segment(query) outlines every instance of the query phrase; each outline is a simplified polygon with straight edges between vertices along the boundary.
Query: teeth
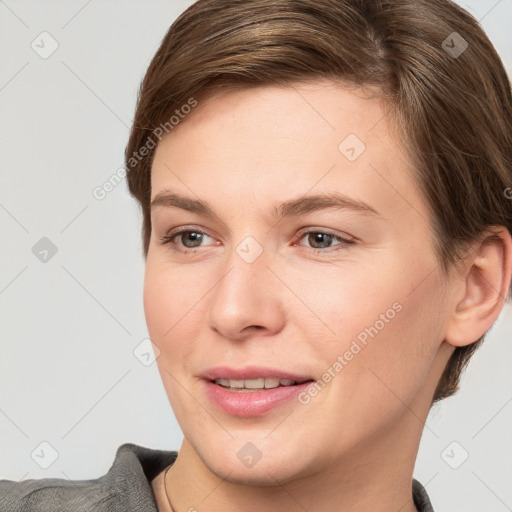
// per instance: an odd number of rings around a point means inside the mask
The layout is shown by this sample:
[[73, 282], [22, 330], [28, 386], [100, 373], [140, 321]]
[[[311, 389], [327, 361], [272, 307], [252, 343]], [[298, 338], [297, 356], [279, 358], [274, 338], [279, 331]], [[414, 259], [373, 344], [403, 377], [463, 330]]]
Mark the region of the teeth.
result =
[[263, 389], [265, 386], [265, 379], [263, 378], [259, 378], [257, 379], [249, 379], [242, 381], [244, 385], [243, 387], [247, 388], [256, 389]]
[[296, 384], [296, 381], [288, 379], [268, 378], [258, 378], [256, 379], [237, 380], [231, 379], [215, 379], [215, 383], [228, 388], [243, 389], [241, 388], [250, 389], [266, 389], [275, 388], [279, 386], [290, 386]]
[[280, 380], [277, 378], [265, 378], [265, 388], [275, 388], [279, 386], [280, 384]]

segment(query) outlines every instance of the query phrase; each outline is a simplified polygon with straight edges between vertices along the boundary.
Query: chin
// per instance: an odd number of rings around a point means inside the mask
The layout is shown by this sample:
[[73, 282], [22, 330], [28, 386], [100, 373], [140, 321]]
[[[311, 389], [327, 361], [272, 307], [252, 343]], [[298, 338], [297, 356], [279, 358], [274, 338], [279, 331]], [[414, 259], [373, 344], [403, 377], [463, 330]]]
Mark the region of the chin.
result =
[[[312, 467], [305, 461], [300, 461], [300, 454], [307, 456], [299, 446], [293, 447], [294, 443], [290, 443], [285, 446], [286, 439], [258, 438], [258, 434], [262, 437], [268, 435], [268, 429], [264, 434], [260, 432], [252, 437], [249, 432], [233, 432], [234, 436], [227, 439], [223, 436], [218, 436], [201, 433], [199, 443], [187, 436], [188, 442], [193, 448], [197, 456], [209, 471], [221, 479], [234, 484], [256, 486], [274, 486], [303, 476], [301, 467]], [[204, 443], [206, 438], [208, 442]], [[250, 441], [253, 437], [254, 441]]]
[[290, 460], [284, 460], [277, 462], [274, 460], [269, 460], [265, 461], [261, 459], [251, 468], [246, 467], [236, 458], [226, 456], [212, 461], [203, 459], [203, 461], [209, 470], [219, 478], [227, 482], [238, 485], [258, 487], [272, 487], [281, 485], [300, 477], [296, 464], [295, 457], [290, 457]]

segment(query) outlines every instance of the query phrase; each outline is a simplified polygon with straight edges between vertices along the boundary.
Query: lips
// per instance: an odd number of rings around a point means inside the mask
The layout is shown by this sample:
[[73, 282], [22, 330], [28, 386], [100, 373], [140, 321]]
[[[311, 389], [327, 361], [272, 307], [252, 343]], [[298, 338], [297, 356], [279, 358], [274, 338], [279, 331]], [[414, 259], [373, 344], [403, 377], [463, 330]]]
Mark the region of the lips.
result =
[[281, 386], [269, 389], [239, 389], [233, 390], [223, 387], [208, 380], [202, 380], [204, 392], [213, 405], [223, 412], [231, 416], [246, 417], [259, 416], [263, 415], [280, 406], [298, 399], [301, 393], [304, 393], [311, 384], [311, 381], [306, 381], [301, 384], [286, 386]]
[[273, 368], [252, 366], [243, 368], [232, 368], [224, 366], [218, 366], [207, 370], [201, 374], [204, 385], [204, 391], [214, 405], [228, 415], [243, 417], [260, 416], [269, 412], [273, 409], [294, 399], [308, 387], [314, 379], [307, 375], [288, 372]]

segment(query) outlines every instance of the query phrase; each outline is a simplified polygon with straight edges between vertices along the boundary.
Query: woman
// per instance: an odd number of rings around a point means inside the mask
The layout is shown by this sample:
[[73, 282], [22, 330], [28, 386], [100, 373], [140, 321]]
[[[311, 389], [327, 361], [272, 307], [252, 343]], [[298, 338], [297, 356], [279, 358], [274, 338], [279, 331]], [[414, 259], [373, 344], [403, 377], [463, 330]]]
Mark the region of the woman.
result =
[[461, 371], [498, 316], [510, 291], [512, 260], [510, 189], [512, 181], [512, 101], [510, 85], [498, 55], [475, 20], [448, 0], [198, 0], [173, 24], [153, 59], [143, 82], [125, 158], [129, 190], [142, 206], [145, 259], [144, 307], [150, 337], [159, 350], [158, 367], [171, 405], [185, 437], [178, 452], [159, 451], [131, 444], [121, 445], [109, 473], [95, 480], [72, 482], [60, 478], [0, 483], [0, 510], [277, 511], [433, 511], [426, 490], [412, 476], [422, 430], [431, 404], [455, 393]]

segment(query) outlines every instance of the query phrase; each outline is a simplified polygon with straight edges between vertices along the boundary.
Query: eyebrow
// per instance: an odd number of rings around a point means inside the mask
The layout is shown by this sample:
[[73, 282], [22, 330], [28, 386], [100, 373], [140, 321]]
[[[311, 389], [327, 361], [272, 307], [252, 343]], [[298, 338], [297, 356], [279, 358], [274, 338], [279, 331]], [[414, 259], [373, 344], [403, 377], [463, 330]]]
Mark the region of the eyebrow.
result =
[[[325, 193], [325, 194], [305, 196], [299, 198], [286, 201], [276, 206], [271, 209], [271, 215], [277, 219], [304, 214], [329, 208], [345, 209], [373, 215], [380, 215], [378, 211], [370, 205], [362, 201], [356, 200], [340, 193]], [[159, 207], [173, 207], [181, 209], [208, 217], [218, 217], [211, 206], [205, 201], [198, 199], [194, 199], [164, 190], [156, 195], [151, 202], [151, 209]]]

